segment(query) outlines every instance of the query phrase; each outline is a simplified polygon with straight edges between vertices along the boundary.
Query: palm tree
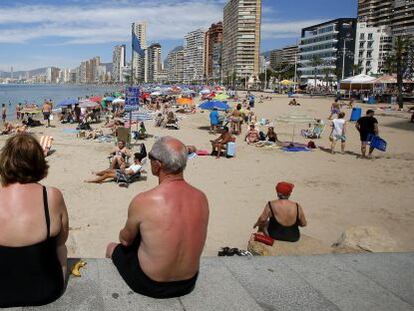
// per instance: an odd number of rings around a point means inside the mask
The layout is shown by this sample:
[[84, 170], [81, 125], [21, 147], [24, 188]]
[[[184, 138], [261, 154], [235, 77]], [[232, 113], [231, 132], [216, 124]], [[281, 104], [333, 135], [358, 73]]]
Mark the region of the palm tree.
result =
[[327, 88], [329, 83], [330, 78], [331, 77], [329, 77], [332, 71], [332, 69], [328, 67], [326, 67], [322, 69], [323, 74], [324, 74], [326, 84]]
[[314, 67], [314, 74], [315, 86], [316, 88], [317, 80], [317, 68], [323, 64], [323, 61], [319, 56], [315, 55], [311, 58], [310, 63], [311, 67]]
[[402, 109], [403, 107], [403, 76], [406, 69], [408, 54], [410, 47], [410, 39], [402, 37], [397, 37], [394, 44], [393, 51], [395, 59], [396, 70], [397, 74], [398, 101], [399, 108]]
[[360, 74], [362, 69], [362, 68], [361, 64], [357, 63], [359, 64], [353, 64], [352, 67], [353, 74], [354, 76]]
[[396, 73], [395, 63], [395, 59], [393, 54], [389, 55], [385, 58], [383, 63], [381, 67], [381, 71], [384, 73], [391, 75], [395, 73]]

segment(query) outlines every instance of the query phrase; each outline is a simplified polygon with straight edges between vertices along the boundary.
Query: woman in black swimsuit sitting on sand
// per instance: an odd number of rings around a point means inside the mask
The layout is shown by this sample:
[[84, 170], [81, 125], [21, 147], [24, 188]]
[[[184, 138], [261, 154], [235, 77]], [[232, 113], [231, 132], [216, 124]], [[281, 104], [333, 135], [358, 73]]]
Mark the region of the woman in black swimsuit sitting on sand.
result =
[[297, 242], [300, 238], [300, 234], [299, 227], [303, 227], [307, 225], [307, 222], [303, 211], [301, 207], [298, 203], [288, 200], [295, 185], [285, 182], [279, 182], [276, 187], [276, 191], [278, 196], [278, 200], [268, 202], [262, 213], [254, 226], [254, 228], [258, 227], [258, 232], [261, 232], [271, 237], [276, 240], [292, 242]]

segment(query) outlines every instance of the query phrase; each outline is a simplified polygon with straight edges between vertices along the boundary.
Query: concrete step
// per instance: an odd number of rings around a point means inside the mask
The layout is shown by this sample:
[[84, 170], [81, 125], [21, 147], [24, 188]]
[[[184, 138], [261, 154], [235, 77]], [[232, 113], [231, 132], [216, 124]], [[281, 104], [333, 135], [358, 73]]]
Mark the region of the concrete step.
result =
[[48, 306], [36, 307], [14, 308], [9, 310], [181, 310], [290, 310], [414, 310], [414, 253], [381, 253], [379, 254], [340, 254], [305, 256], [253, 257], [229, 257], [203, 258], [198, 282], [195, 290], [189, 295], [175, 299], [157, 300], [134, 293], [125, 284], [110, 260], [104, 259], [86, 259], [87, 266], [81, 270], [83, 276], [79, 278], [71, 276], [66, 291], [62, 297]]

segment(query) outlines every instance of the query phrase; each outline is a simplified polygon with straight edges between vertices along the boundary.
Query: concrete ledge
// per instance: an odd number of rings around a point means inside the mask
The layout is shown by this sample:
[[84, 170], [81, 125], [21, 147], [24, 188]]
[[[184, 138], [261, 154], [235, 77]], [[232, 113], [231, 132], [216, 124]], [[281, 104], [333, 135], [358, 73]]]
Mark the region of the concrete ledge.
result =
[[414, 310], [414, 253], [382, 253], [374, 254], [329, 255], [278, 257], [229, 257], [203, 258], [199, 280], [194, 292], [181, 298], [164, 300], [156, 300], [133, 293], [125, 284], [110, 261], [105, 259], [86, 259], [87, 265], [83, 270], [80, 278], [71, 277], [65, 294], [57, 301], [49, 305], [35, 308], [31, 307], [7, 309], [12, 310], [185, 310], [358, 310]]

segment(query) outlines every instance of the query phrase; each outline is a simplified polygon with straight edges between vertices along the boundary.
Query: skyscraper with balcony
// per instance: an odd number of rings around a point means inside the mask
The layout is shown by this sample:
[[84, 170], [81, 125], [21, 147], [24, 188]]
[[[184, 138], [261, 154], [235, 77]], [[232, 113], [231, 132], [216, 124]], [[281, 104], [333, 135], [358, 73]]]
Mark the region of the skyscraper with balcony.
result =
[[205, 57], [204, 55], [205, 63], [204, 68], [206, 80], [208, 81], [212, 80], [216, 81], [220, 81], [222, 76], [221, 74], [222, 56], [223, 34], [223, 26], [222, 22], [220, 22], [211, 25], [205, 35]]
[[204, 81], [204, 55], [205, 33], [202, 29], [198, 29], [188, 33], [185, 37], [184, 54], [184, 83], [200, 83]]
[[400, 36], [405, 36], [414, 37], [414, 0], [358, 0], [358, 21], [366, 23], [366, 27], [374, 27], [389, 26], [393, 36], [395, 37]]
[[154, 82], [160, 82], [157, 76], [161, 73], [162, 69], [161, 47], [160, 43], [156, 43], [151, 45], [150, 45], [147, 50], [147, 58], [148, 56], [147, 65], [147, 82], [153, 83]]
[[[354, 62], [355, 40], [357, 20], [353, 18], [341, 18], [302, 29], [301, 36], [301, 40], [299, 46], [299, 60], [300, 68], [298, 68], [301, 77], [301, 81], [305, 82], [309, 79], [316, 77], [323, 80], [327, 76], [334, 80], [341, 78], [343, 72], [345, 77], [351, 76]], [[321, 64], [317, 66], [312, 64], [315, 59], [321, 60]]]
[[126, 45], [118, 45], [114, 47], [113, 54], [112, 78], [113, 82], [118, 83], [126, 82], [123, 79], [123, 75], [122, 73], [123, 69], [126, 65]]
[[259, 73], [260, 39], [262, 2], [261, 0], [229, 0], [224, 8], [223, 31], [223, 75], [227, 77], [231, 77], [235, 76], [237, 79], [257, 77]]
[[179, 46], [175, 48], [168, 54], [166, 63], [167, 79], [170, 83], [182, 83], [184, 80], [184, 47], [180, 46]]
[[146, 81], [146, 53], [145, 51], [147, 47], [147, 22], [136, 22], [132, 24], [132, 43], [133, 49], [132, 54], [133, 80], [137, 83], [141, 83]]

